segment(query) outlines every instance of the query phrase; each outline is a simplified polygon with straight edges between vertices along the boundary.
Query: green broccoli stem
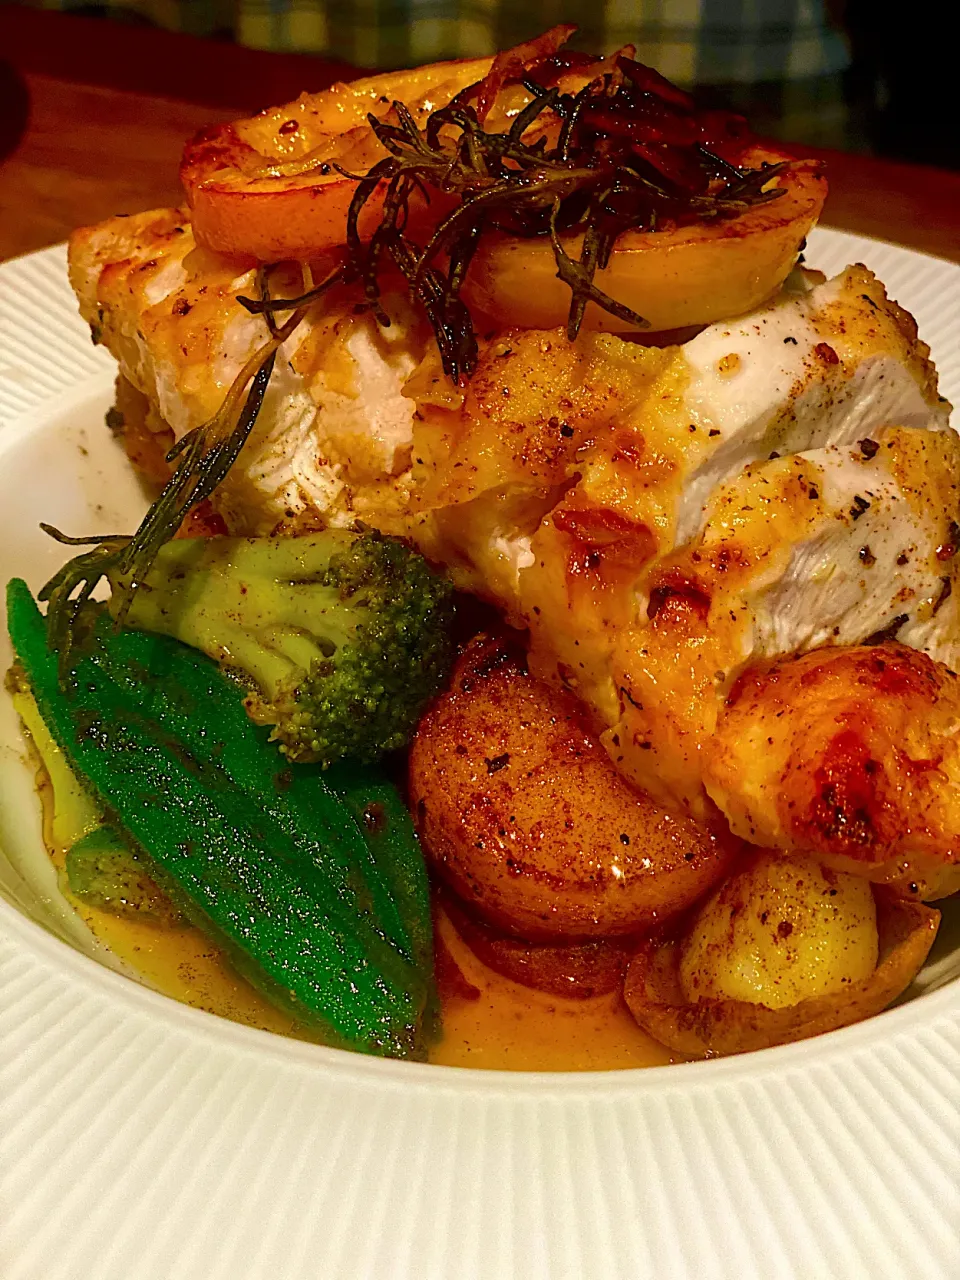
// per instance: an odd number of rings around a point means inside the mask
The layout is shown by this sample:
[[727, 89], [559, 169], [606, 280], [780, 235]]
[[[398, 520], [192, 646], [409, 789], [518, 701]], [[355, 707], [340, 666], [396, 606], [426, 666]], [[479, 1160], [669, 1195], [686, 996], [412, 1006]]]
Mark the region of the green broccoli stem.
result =
[[254, 684], [265, 702], [273, 702], [310, 667], [353, 638], [355, 615], [339, 598], [338, 590], [324, 582], [333, 555], [352, 546], [354, 536], [333, 530], [318, 538], [238, 539], [219, 537], [174, 540], [161, 549], [152, 571], [138, 587], [124, 619], [128, 627], [170, 635], [199, 650]]

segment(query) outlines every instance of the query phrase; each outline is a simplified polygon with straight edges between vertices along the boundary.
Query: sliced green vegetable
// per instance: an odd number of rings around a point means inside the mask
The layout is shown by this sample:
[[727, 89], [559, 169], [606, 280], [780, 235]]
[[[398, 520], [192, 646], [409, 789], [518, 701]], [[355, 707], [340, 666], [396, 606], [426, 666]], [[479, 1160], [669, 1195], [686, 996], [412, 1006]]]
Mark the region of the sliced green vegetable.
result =
[[429, 883], [419, 863], [406, 854], [411, 842], [416, 840], [409, 813], [395, 785], [376, 769], [359, 768], [342, 761], [325, 771], [321, 777], [349, 809], [368, 844], [375, 861], [404, 917], [414, 960], [417, 964], [432, 968], [434, 949]]
[[74, 895], [94, 906], [125, 918], [145, 920], [159, 925], [176, 926], [182, 918], [169, 899], [148, 874], [142, 861], [135, 856], [122, 836], [109, 826], [100, 826], [84, 836], [68, 849], [65, 866], [68, 886]]
[[357, 803], [368, 785], [379, 796], [384, 776], [369, 771], [344, 788], [353, 799], [342, 798], [317, 769], [287, 769], [243, 709], [241, 693], [206, 658], [163, 636], [116, 630], [101, 608], [90, 610], [87, 641], [73, 654], [68, 694], [59, 684], [57, 656], [48, 649], [45, 623], [24, 583], [16, 580], [8, 586], [8, 623], [15, 650], [46, 724], [76, 770], [123, 829], [134, 838], [152, 876], [210, 935], [227, 944], [232, 958], [261, 990], [334, 1040], [358, 1049], [401, 1056], [424, 1053], [424, 1022], [433, 1016], [432, 968], [423, 942], [430, 929], [423, 860], [408, 817], [392, 807], [389, 840], [380, 840], [357, 818]]
[[103, 824], [102, 808], [79, 782], [60, 748], [51, 736], [29, 689], [13, 685], [12, 700], [15, 708], [32, 739], [36, 751], [45, 769], [53, 791], [52, 817], [49, 835], [53, 845], [60, 851]]

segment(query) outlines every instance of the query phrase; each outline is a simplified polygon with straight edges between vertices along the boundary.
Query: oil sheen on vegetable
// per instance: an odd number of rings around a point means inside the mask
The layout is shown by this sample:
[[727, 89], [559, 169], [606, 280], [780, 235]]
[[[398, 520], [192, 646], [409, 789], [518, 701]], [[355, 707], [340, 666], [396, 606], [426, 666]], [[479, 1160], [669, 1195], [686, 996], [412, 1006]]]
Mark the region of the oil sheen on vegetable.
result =
[[[442, 913], [437, 929], [467, 981], [480, 994], [469, 1000], [448, 993], [443, 1004], [443, 1036], [430, 1050], [429, 1061], [441, 1065], [491, 1069], [549, 1071], [602, 1070], [666, 1064], [675, 1058], [640, 1030], [616, 993], [583, 1000], [562, 999], [527, 988], [493, 972], [471, 952]], [[63, 894], [102, 944], [140, 976], [145, 985], [180, 1002], [239, 1023], [288, 1036], [299, 1035], [291, 1016], [273, 1006], [236, 972], [217, 946], [192, 925], [159, 925], [151, 921], [123, 917], [89, 905], [71, 894], [61, 878]], [[33, 751], [43, 808], [45, 843], [56, 868], [62, 872], [67, 851], [53, 833], [70, 815], [54, 814], [53, 793], [48, 774]]]

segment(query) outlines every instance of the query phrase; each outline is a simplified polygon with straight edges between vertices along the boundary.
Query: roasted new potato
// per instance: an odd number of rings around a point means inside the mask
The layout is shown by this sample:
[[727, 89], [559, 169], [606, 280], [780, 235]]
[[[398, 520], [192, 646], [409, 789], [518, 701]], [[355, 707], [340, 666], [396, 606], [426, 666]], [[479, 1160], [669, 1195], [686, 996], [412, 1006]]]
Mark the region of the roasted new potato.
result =
[[664, 1045], [688, 1055], [702, 1057], [738, 1053], [795, 1041], [854, 1023], [884, 1010], [909, 984], [923, 964], [937, 932], [939, 911], [902, 899], [863, 880], [822, 869], [808, 859], [786, 859], [760, 851], [687, 920], [678, 937], [644, 944], [628, 971], [623, 996], [640, 1026]]
[[750, 856], [694, 913], [681, 946], [679, 968], [682, 990], [689, 1001], [711, 998], [746, 1001], [777, 1008], [798, 1004], [802, 1000], [839, 991], [852, 983], [865, 980], [876, 968], [878, 953], [876, 910], [870, 884], [864, 879], [826, 869], [811, 858], [785, 858], [760, 851]]
[[695, 902], [729, 870], [742, 847], [722, 828], [711, 829], [665, 811], [624, 781], [586, 723], [581, 705], [572, 697], [528, 675], [517, 652], [497, 638], [481, 637], [469, 645], [456, 666], [450, 691], [433, 706], [421, 724], [410, 753], [410, 801], [427, 856], [439, 876], [470, 909], [494, 927], [530, 941], [568, 941], [627, 936], [649, 931]]
[[499, 932], [478, 920], [450, 894], [444, 894], [441, 908], [462, 940], [487, 967], [517, 983], [554, 995], [575, 999], [587, 999], [614, 991], [621, 988], [627, 965], [637, 947], [628, 940], [605, 939], [563, 944], [546, 942], [534, 943]]

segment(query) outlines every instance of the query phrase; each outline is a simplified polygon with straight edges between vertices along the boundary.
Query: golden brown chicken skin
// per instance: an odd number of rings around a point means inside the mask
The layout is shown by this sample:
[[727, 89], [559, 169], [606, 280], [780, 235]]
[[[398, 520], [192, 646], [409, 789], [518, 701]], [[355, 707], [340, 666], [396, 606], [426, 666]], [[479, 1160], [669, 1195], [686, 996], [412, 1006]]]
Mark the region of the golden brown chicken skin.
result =
[[[953, 668], [960, 660], [960, 592], [954, 587], [960, 526], [960, 456], [929, 356], [912, 320], [867, 269], [855, 265], [828, 282], [800, 275], [769, 305], [664, 347], [588, 330], [572, 343], [562, 330], [487, 329], [481, 333], [478, 368], [467, 386], [453, 387], [422, 324], [401, 317], [385, 331], [341, 297], [314, 308], [285, 346], [253, 435], [215, 501], [229, 531], [241, 534], [287, 532], [355, 521], [410, 538], [462, 586], [495, 601], [510, 622], [529, 630], [531, 669], [583, 699], [617, 768], [659, 803], [701, 818], [739, 810], [733, 787], [704, 789], [702, 756], [732, 682], [751, 664], [827, 645], [857, 645], [884, 631]], [[149, 403], [151, 425], [180, 437], [216, 409], [237, 371], [267, 334], [264, 322], [238, 306], [237, 297], [256, 288], [255, 272], [197, 248], [182, 215], [154, 212], [76, 234], [70, 268], [83, 313], [120, 362], [123, 376]], [[817, 853], [820, 837], [811, 826], [806, 847]]]
[[960, 888], [960, 676], [923, 654], [897, 643], [814, 652], [751, 668], [733, 686], [703, 757], [707, 790], [728, 817], [734, 831], [756, 844], [788, 850], [816, 850], [821, 861], [926, 899], [944, 897]]
[[749, 661], [829, 644], [842, 648], [884, 631], [956, 669], [960, 653], [959, 591], [956, 580], [960, 559], [953, 542], [960, 505], [960, 440], [955, 433], [886, 428], [851, 448], [827, 448], [751, 465], [713, 495], [700, 536], [659, 563], [648, 579], [646, 616], [618, 634], [612, 660], [622, 703], [620, 718], [606, 740], [627, 774], [659, 795], [688, 796], [696, 807], [700, 754], [715, 733], [716, 719], [733, 680]]

